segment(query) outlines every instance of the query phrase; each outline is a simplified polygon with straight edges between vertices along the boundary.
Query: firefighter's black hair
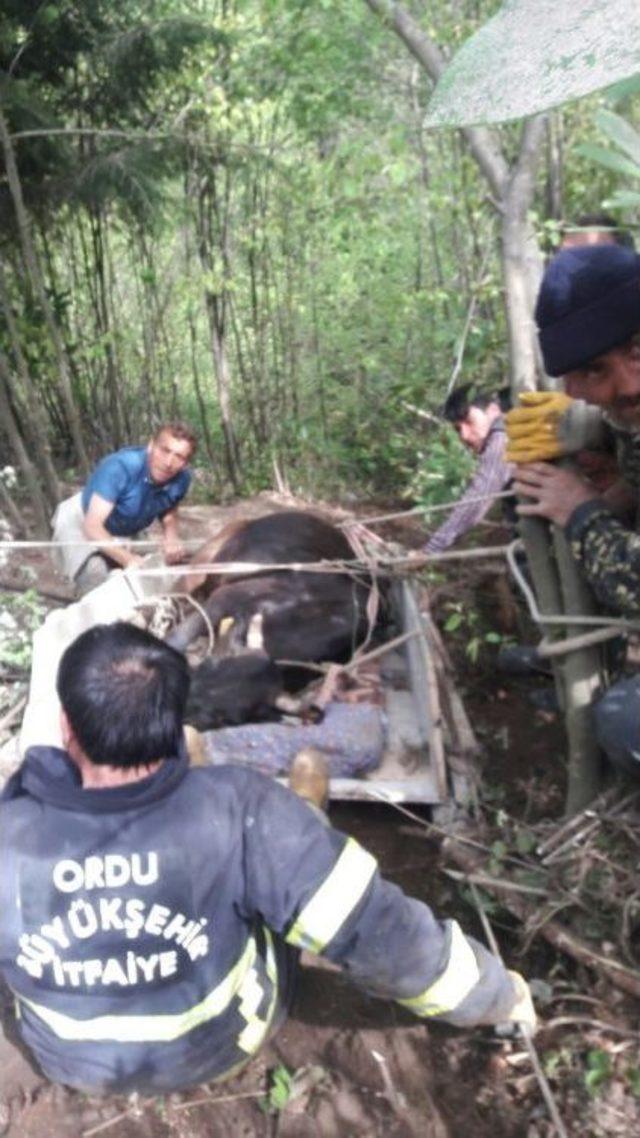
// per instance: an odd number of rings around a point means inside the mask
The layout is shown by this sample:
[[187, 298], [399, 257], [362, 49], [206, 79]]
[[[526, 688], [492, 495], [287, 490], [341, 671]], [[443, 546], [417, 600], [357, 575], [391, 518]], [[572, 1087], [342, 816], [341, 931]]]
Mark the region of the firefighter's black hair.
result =
[[60, 662], [57, 678], [58, 696], [79, 744], [91, 762], [125, 768], [147, 765], [155, 760], [176, 757], [182, 736], [183, 722], [190, 681], [188, 665], [183, 655], [149, 633], [121, 620], [109, 625], [97, 625], [82, 633], [65, 651]]

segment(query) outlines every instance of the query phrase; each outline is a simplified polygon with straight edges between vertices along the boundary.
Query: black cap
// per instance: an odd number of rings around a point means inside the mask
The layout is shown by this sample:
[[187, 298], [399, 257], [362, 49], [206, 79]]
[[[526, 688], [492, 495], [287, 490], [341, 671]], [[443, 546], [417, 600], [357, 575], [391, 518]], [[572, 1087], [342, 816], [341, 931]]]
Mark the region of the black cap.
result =
[[535, 316], [545, 368], [550, 376], [559, 376], [584, 366], [598, 356], [625, 342], [640, 329], [640, 257], [631, 249], [611, 244], [562, 249], [550, 262], [545, 272], [536, 304]]

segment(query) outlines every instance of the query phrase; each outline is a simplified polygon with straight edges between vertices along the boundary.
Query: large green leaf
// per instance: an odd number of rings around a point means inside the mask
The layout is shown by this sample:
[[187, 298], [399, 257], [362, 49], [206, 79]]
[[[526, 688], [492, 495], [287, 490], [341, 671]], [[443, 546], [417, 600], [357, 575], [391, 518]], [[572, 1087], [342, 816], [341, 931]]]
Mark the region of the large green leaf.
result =
[[596, 144], [587, 143], [576, 146], [575, 151], [582, 156], [619, 174], [637, 178], [640, 174], [640, 168], [630, 160], [614, 151], [605, 148]]
[[619, 115], [606, 110], [600, 110], [595, 117], [596, 124], [604, 134], [628, 156], [637, 167], [640, 176], [640, 134], [632, 125]]
[[613, 85], [607, 89], [606, 96], [606, 101], [612, 106], [617, 105], [640, 95], [640, 72]]
[[604, 209], [636, 209], [640, 208], [640, 192], [629, 190], [622, 190], [617, 191], [602, 203]]
[[506, 0], [500, 11], [463, 45], [441, 76], [430, 103], [427, 119], [429, 125], [464, 125], [505, 121], [528, 116], [611, 85], [640, 72], [640, 0]]

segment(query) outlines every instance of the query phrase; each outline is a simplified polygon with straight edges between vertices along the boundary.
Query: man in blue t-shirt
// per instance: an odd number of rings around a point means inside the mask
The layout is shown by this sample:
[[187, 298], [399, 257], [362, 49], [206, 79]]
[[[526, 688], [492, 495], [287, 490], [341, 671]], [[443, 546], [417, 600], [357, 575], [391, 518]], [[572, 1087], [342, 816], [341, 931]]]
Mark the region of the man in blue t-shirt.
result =
[[[113, 567], [134, 568], [142, 563], [142, 556], [123, 543], [113, 543], [114, 538], [135, 537], [155, 520], [161, 523], [163, 554], [168, 565], [184, 560], [184, 551], [178, 536], [177, 510], [190, 485], [191, 473], [187, 466], [196, 448], [196, 436], [188, 426], [174, 421], [160, 426], [146, 447], [127, 447], [105, 457], [94, 470], [82, 491], [60, 505], [53, 520], [53, 539], [61, 543], [61, 558], [64, 571], [74, 582], [80, 596], [106, 579], [108, 573]], [[83, 545], [83, 539], [96, 545]]]

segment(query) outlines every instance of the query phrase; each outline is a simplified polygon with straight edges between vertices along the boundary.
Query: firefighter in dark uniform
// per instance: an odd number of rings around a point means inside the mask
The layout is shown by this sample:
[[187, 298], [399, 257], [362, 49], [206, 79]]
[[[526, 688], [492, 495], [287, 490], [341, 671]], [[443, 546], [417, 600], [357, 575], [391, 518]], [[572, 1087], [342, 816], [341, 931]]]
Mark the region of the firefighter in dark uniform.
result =
[[[514, 489], [531, 500], [518, 509], [523, 514], [545, 517], [565, 528], [574, 555], [602, 607], [618, 615], [637, 617], [640, 613], [640, 357], [640, 258], [633, 249], [610, 245], [563, 249], [547, 266], [536, 305], [536, 318], [544, 364], [549, 375], [563, 378], [565, 392], [528, 393], [522, 397], [522, 406], [506, 415], [509, 460], [519, 464]], [[595, 719], [601, 745], [615, 765], [640, 775], [640, 676], [635, 675], [612, 685], [595, 707]], [[608, 442], [616, 448], [619, 478], [601, 495], [589, 481], [546, 460]]]
[[[182, 719], [189, 681], [185, 658], [149, 634], [126, 623], [87, 630], [64, 652], [58, 676], [65, 750], [35, 746], [7, 785], [0, 807], [1, 860], [0, 967], [18, 1002], [22, 1038], [48, 1078], [87, 1091], [163, 1093], [215, 1079], [246, 1064], [286, 1016], [299, 949], [309, 949], [344, 967], [355, 983], [374, 995], [392, 998], [419, 1015], [463, 1026], [519, 1021], [533, 1028], [536, 1019], [527, 984], [449, 920], [437, 920], [428, 907], [381, 878], [374, 857], [353, 840], [331, 828], [321, 812], [272, 780], [241, 766], [190, 768], [183, 744]], [[319, 786], [310, 778], [311, 798]]]

